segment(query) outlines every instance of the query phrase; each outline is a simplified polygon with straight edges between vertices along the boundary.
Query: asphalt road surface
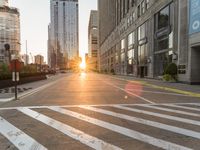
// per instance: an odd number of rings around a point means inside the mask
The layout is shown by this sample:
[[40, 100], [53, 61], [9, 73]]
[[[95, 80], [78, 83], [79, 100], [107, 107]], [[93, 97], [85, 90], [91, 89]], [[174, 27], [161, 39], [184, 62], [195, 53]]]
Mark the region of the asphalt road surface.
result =
[[43, 150], [47, 149], [52, 150], [87, 150], [91, 149], [104, 150], [155, 150], [159, 149], [176, 150], [189, 150], [193, 149], [200, 150], [200, 99], [193, 97], [156, 89], [137, 83], [120, 80], [109, 76], [91, 73], [83, 74], [67, 74], [59, 79], [53, 84], [38, 92], [25, 97], [22, 100], [5, 103], [0, 106], [0, 150], [13, 150], [17, 149], [24, 150]]

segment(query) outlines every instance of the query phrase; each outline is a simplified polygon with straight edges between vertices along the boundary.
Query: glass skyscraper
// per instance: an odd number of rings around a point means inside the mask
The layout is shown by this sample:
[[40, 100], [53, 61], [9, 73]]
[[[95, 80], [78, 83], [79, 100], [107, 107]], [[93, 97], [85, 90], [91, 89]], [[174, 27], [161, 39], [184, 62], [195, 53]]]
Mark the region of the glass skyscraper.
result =
[[69, 65], [69, 61], [73, 59], [79, 55], [79, 36], [78, 25], [79, 27], [78, 20], [78, 0], [51, 0], [50, 3], [51, 3], [50, 8], [51, 6], [51, 21], [49, 25], [49, 30], [48, 51], [48, 59], [49, 65], [53, 68], [65, 68]]

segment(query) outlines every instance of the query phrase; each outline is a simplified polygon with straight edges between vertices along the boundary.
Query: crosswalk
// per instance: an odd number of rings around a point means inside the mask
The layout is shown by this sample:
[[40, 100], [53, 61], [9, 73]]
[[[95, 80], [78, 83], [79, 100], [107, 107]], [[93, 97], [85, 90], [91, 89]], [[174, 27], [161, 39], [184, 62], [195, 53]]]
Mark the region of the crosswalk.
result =
[[[69, 142], [65, 140], [59, 142], [64, 143], [62, 150], [63, 149], [73, 149], [77, 148], [82, 149], [111, 150], [134, 149], [146, 149], [185, 150], [200, 149], [200, 103], [171, 103], [167, 104], [111, 104], [105, 105], [78, 105], [56, 106], [40, 106], [20, 107], [0, 108], [0, 150], [7, 149], [1, 138], [2, 137], [13, 146], [17, 149], [22, 150], [36, 150], [59, 149], [56, 145], [57, 141], [53, 141], [53, 143], [49, 140], [42, 139], [44, 133], [47, 138], [49, 134], [49, 139], [55, 138], [55, 133], [60, 133], [60, 137], [66, 137], [73, 140], [73, 142]], [[30, 126], [31, 122], [36, 122], [36, 125]], [[10, 116], [11, 111], [15, 116]], [[28, 129], [33, 130], [31, 133]], [[44, 126], [41, 131], [41, 126]], [[54, 147], [50, 146], [54, 144]]]

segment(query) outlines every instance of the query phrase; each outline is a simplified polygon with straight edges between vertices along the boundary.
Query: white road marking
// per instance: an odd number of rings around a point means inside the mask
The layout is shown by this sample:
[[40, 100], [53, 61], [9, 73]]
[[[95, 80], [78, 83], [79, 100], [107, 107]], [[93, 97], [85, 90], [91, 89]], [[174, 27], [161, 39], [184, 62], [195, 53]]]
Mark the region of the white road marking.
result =
[[[131, 89], [125, 89], [129, 91], [134, 91], [147, 93], [160, 94], [171, 95], [175, 96], [188, 97], [192, 97], [194, 96], [187, 95], [179, 94], [168, 92], [161, 92], [155, 91], [143, 90], [133, 89], [129, 88]], [[146, 88], [146, 87], [145, 86], [145, 88]]]
[[160, 148], [168, 150], [191, 150], [191, 149], [186, 147], [169, 142], [159, 139], [149, 136], [133, 130], [116, 125], [103, 121], [84, 115], [68, 110], [62, 108], [56, 107], [52, 107], [48, 108], [50, 109], [57, 112], [76, 118], [80, 120], [82, 120], [90, 123], [104, 128], [121, 134], [132, 138], [137, 140], [140, 141], [147, 143]]
[[146, 102], [151, 104], [155, 104], [155, 103], [143, 97], [133, 93], [122, 88], [120, 88], [120, 87], [110, 83], [103, 81], [105, 83], [111, 86], [121, 90], [127, 93], [140, 99]]
[[123, 119], [135, 122], [146, 125], [154, 127], [165, 130], [176, 133], [195, 138], [200, 139], [200, 133], [198, 132], [197, 132], [190, 130], [177, 127], [157, 122], [144, 119], [131, 116], [130, 116], [123, 114], [118, 113], [106, 110], [93, 107], [87, 106], [80, 106], [80, 108], [86, 109], [97, 112], [108, 115], [122, 119]]
[[200, 114], [191, 113], [189, 112], [181, 111], [173, 109], [163, 108], [158, 106], [148, 105], [144, 105], [141, 107], [156, 109], [156, 110], [160, 110], [164, 111], [171, 112], [179, 114], [187, 115], [191, 116], [200, 117]]
[[[153, 106], [168, 105], [169, 103], [159, 103], [161, 104], [157, 103], [156, 105], [154, 104], [136, 104], [138, 103], [134, 104], [127, 104], [121, 103], [123, 104], [98, 104], [94, 105], [96, 104], [92, 105], [58, 105], [53, 107], [64, 107], [68, 108], [75, 107], [84, 106], [99, 107], [106, 106], [110, 106], [110, 107], [118, 105], [123, 106], [149, 106], [147, 105]], [[36, 108], [34, 109], [46, 108], [50, 107], [53, 105], [50, 105], [46, 106], [28, 106], [10, 107], [0, 108], [0, 110], [14, 110], [20, 108], [27, 108], [32, 109]], [[194, 104], [193, 105], [197, 103], [170, 103], [171, 106], [172, 105], [190, 105]]]
[[189, 105], [200, 106], [200, 103], [186, 103]]
[[20, 150], [47, 150], [47, 148], [46, 148], [29, 136], [22, 131], [17, 128], [4, 119], [5, 118], [0, 117], [0, 134], [1, 134], [9, 140], [14, 146]]
[[183, 123], [195, 125], [200, 126], [200, 121], [193, 120], [189, 119], [182, 118], [168, 115], [157, 113], [152, 112], [138, 109], [134, 108], [131, 108], [117, 105], [113, 107], [117, 108], [130, 111], [140, 113], [149, 115], [158, 117], [167, 119], [175, 121], [183, 122]]
[[200, 107], [199, 109], [197, 108], [193, 108], [184, 106], [180, 106], [172, 104], [161, 104], [164, 106], [168, 106], [172, 107], [185, 109], [195, 111], [200, 111]]
[[115, 146], [105, 142], [99, 139], [89, 135], [83, 132], [65, 124], [53, 119], [42, 114], [27, 108], [19, 108], [18, 111], [19, 111], [30, 117], [31, 117], [51, 127], [57, 130], [74, 139], [77, 140], [86, 145], [97, 150], [121, 150], [121, 148]]

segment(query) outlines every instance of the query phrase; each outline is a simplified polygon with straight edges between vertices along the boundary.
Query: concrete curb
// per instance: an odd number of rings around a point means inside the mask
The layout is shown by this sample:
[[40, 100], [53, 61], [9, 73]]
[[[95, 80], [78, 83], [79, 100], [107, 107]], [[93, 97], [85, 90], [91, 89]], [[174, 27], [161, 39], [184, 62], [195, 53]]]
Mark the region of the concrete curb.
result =
[[116, 79], [130, 82], [135, 83], [137, 83], [147, 86], [154, 88], [168, 91], [177, 93], [179, 94], [188, 95], [188, 96], [200, 98], [200, 94], [198, 93], [186, 91], [178, 89], [172, 88], [161, 86], [156, 85], [148, 83], [147, 83], [144, 81], [135, 81], [124, 79], [118, 77], [114, 77], [112, 76], [110, 77]]

